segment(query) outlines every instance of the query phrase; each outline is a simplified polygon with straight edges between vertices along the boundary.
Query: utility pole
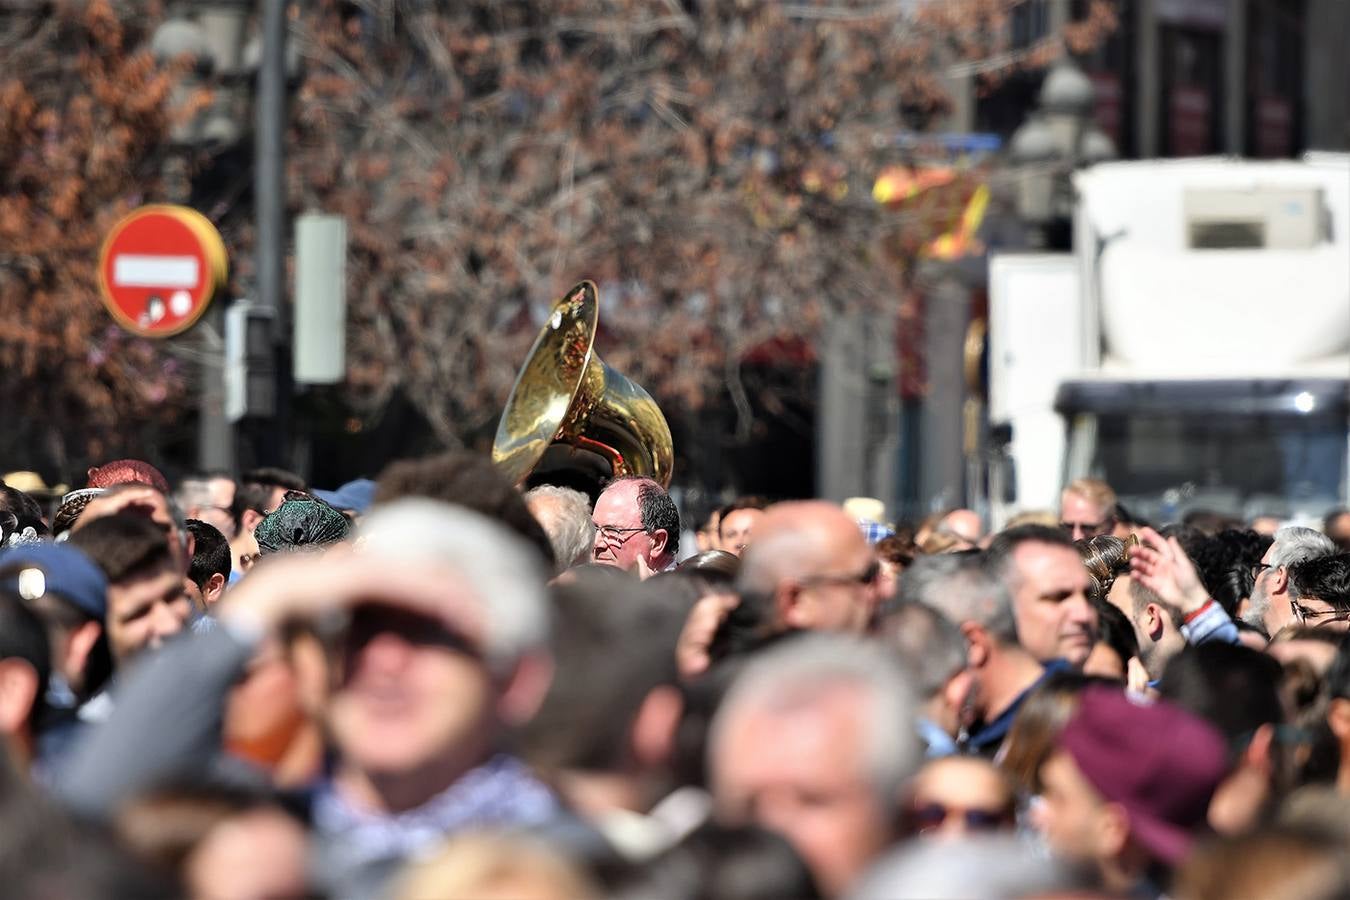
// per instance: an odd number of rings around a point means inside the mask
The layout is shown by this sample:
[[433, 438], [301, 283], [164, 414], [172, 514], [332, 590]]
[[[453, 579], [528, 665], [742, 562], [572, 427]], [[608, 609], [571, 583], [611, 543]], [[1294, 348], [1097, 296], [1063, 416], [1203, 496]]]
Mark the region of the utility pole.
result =
[[284, 142], [286, 126], [286, 80], [287, 0], [261, 0], [262, 49], [256, 93], [254, 202], [256, 218], [257, 305], [272, 316], [271, 340], [276, 376], [274, 380], [275, 390], [270, 412], [259, 424], [255, 449], [258, 463], [288, 464], [290, 421], [289, 326], [284, 299], [284, 264], [287, 235], [285, 224]]

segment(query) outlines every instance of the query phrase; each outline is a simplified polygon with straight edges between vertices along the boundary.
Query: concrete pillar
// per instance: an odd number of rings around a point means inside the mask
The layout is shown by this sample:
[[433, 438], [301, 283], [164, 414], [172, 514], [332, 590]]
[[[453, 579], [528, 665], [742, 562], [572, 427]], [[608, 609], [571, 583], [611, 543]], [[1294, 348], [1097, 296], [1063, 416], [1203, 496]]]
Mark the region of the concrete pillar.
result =
[[819, 386], [819, 405], [817, 415], [817, 496], [837, 502], [866, 493], [866, 464], [864, 416], [865, 396], [864, 361], [867, 355], [866, 329], [862, 315], [856, 313], [836, 318], [827, 328], [820, 363]]
[[969, 317], [969, 290], [953, 273], [938, 271], [932, 279], [921, 273], [921, 279], [935, 286], [926, 293], [924, 358], [927, 375], [927, 393], [923, 402], [920, 433], [923, 442], [919, 448], [921, 481], [920, 501], [929, 510], [961, 504], [964, 496], [964, 464], [962, 452], [962, 410], [964, 395], [962, 348]]

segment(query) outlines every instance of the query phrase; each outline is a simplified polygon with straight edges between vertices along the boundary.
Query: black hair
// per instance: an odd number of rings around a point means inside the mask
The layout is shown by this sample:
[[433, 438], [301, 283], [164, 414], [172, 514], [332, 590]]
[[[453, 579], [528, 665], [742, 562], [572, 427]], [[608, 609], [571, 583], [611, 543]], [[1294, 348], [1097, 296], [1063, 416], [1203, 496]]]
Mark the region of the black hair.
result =
[[1170, 660], [1160, 680], [1159, 689], [1161, 696], [1183, 709], [1208, 721], [1227, 737], [1236, 750], [1262, 725], [1283, 723], [1285, 713], [1280, 694], [1283, 671], [1280, 663], [1271, 656], [1241, 645], [1217, 642], [1187, 647]]
[[1137, 637], [1131, 622], [1119, 608], [1105, 600], [1096, 600], [1092, 605], [1097, 610], [1099, 622], [1099, 642], [1106, 644], [1118, 655], [1124, 665], [1130, 658], [1139, 656]]
[[673, 500], [659, 483], [647, 476], [623, 476], [610, 481], [606, 488], [621, 482], [632, 481], [637, 483], [637, 495], [640, 519], [643, 527], [649, 534], [657, 530], [664, 530], [667, 535], [666, 550], [673, 555], [678, 554], [680, 531], [680, 516]]
[[19, 659], [31, 666], [37, 677], [37, 690], [29, 718], [30, 725], [34, 725], [41, 713], [51, 666], [50, 651], [47, 630], [42, 620], [16, 593], [6, 590], [0, 592], [0, 659]]
[[380, 505], [405, 497], [424, 497], [460, 506], [495, 520], [529, 542], [537, 551], [547, 571], [556, 565], [552, 546], [543, 527], [531, 513], [521, 494], [486, 456], [464, 451], [453, 451], [429, 457], [393, 462], [381, 472], [377, 480], [375, 503]]
[[1328, 603], [1338, 612], [1350, 611], [1350, 552], [1342, 552], [1291, 564], [1288, 568], [1290, 593], [1295, 599], [1314, 598]]
[[660, 897], [669, 900], [700, 900], [705, 897], [720, 900], [777, 900], [781, 898], [812, 900], [821, 895], [809, 869], [787, 840], [777, 833], [751, 825], [731, 826], [709, 823], [702, 826], [655, 859], [635, 868], [627, 878], [620, 879], [609, 896], [614, 899]]
[[21, 532], [30, 526], [39, 537], [48, 533], [48, 528], [43, 520], [41, 506], [36, 500], [27, 494], [0, 481], [0, 541], [7, 539], [13, 532]]
[[204, 590], [207, 583], [213, 575], [220, 574], [228, 581], [232, 568], [232, 560], [228, 542], [220, 531], [208, 523], [195, 519], [188, 519], [186, 523], [187, 529], [194, 539], [194, 550], [188, 571], [188, 577], [200, 590]]
[[641, 583], [578, 572], [572, 581], [551, 588], [554, 624], [551, 645], [555, 674], [541, 708], [522, 734], [526, 759], [542, 769], [578, 769], [603, 772], [616, 771], [625, 764], [631, 726], [643, 702], [656, 687], [676, 684], [676, 644], [690, 605], [680, 582], [657, 577]]
[[84, 552], [102, 571], [110, 583], [121, 582], [136, 573], [173, 562], [173, 552], [168, 537], [160, 526], [144, 516], [119, 513], [94, 520], [71, 535], [70, 544]]
[[984, 555], [984, 564], [992, 575], [1010, 586], [1016, 581], [1012, 567], [1012, 558], [1017, 548], [1024, 544], [1037, 543], [1065, 548], [1078, 554], [1077, 546], [1069, 535], [1061, 528], [1035, 524], [1026, 524], [1007, 529], [996, 535]]

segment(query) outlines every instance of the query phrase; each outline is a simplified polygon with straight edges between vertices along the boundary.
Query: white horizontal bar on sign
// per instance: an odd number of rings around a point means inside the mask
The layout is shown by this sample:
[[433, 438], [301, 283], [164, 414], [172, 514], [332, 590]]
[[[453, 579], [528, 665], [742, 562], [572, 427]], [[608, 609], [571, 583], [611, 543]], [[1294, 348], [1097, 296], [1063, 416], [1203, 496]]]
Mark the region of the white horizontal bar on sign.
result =
[[172, 256], [124, 254], [114, 257], [113, 280], [114, 285], [126, 287], [162, 288], [195, 288], [199, 281], [199, 260], [192, 256]]

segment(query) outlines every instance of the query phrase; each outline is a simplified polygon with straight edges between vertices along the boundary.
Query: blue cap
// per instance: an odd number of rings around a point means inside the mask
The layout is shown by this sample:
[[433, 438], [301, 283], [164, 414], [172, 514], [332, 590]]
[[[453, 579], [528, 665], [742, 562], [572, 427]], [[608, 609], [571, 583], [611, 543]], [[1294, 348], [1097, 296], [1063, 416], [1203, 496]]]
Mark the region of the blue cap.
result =
[[[11, 590], [20, 590], [21, 570], [34, 569], [41, 571], [44, 577], [43, 583], [29, 599], [35, 599], [43, 593], [51, 593], [59, 596], [90, 616], [102, 620], [106, 617], [107, 580], [101, 570], [80, 550], [68, 544], [38, 543], [23, 545], [0, 552], [0, 584]], [[23, 587], [25, 594], [34, 588], [26, 583]]]
[[369, 479], [356, 479], [343, 485], [335, 491], [313, 490], [312, 495], [337, 509], [351, 511], [359, 515], [365, 514], [373, 503], [376, 489], [376, 483]]

